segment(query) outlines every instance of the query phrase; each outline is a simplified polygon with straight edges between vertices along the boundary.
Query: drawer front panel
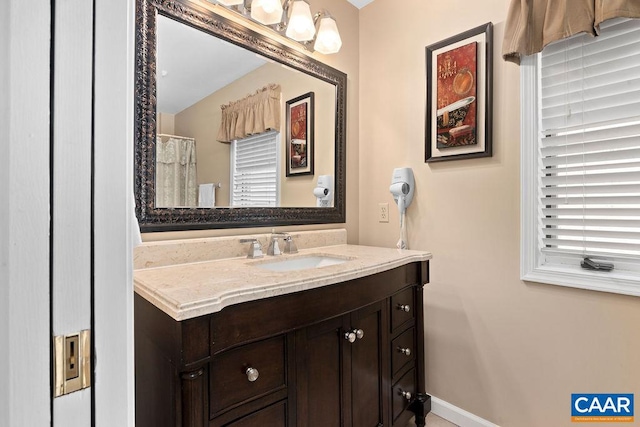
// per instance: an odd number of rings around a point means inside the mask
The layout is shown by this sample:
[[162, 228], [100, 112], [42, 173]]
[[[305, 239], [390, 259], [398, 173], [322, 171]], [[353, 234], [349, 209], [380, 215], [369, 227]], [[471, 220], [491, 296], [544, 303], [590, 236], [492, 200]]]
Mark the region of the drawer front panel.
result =
[[286, 402], [280, 402], [273, 405], [253, 413], [239, 420], [224, 425], [224, 427], [287, 427], [286, 406]]
[[[211, 364], [210, 404], [212, 417], [221, 411], [235, 405], [264, 395], [286, 387], [285, 360], [285, 354], [286, 348], [284, 335], [243, 346], [228, 351], [214, 357]], [[255, 375], [257, 370], [257, 379], [252, 382], [250, 376]], [[246, 373], [248, 368], [252, 368], [256, 371]]]
[[414, 288], [410, 287], [392, 296], [391, 301], [391, 321], [392, 333], [396, 331], [399, 327], [415, 318], [415, 311]]
[[410, 398], [403, 396], [403, 393], [410, 393], [411, 397], [415, 396], [416, 373], [414, 367], [401, 377], [401, 379], [392, 387], [392, 406], [393, 422], [395, 423], [400, 415], [409, 407]]
[[391, 357], [392, 361], [392, 374], [395, 379], [397, 373], [406, 365], [415, 361], [416, 352], [415, 339], [415, 328], [413, 327], [404, 332], [392, 341], [391, 349], [392, 353]]

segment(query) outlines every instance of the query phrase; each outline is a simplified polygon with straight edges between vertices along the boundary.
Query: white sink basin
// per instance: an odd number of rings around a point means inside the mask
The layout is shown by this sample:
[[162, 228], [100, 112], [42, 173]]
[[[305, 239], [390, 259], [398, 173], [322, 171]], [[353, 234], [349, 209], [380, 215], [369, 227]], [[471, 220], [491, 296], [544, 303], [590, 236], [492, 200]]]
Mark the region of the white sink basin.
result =
[[311, 255], [307, 256], [304, 256], [286, 259], [276, 260], [269, 262], [256, 263], [255, 266], [264, 269], [274, 271], [291, 271], [318, 268], [345, 263], [348, 259], [322, 255]]

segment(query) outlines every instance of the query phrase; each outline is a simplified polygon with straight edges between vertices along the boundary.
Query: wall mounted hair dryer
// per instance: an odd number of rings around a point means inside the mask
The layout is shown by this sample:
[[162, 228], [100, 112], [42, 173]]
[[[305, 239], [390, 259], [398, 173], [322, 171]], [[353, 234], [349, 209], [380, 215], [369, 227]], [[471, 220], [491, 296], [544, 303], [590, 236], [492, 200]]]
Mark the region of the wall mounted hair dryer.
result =
[[407, 242], [405, 222], [404, 218], [406, 209], [411, 203], [413, 199], [415, 187], [415, 182], [413, 172], [411, 168], [395, 168], [392, 176], [391, 185], [389, 189], [394, 199], [398, 206], [398, 210], [400, 215], [400, 222], [401, 234], [400, 239], [397, 244], [397, 247], [401, 249], [408, 249]]
[[317, 184], [313, 191], [314, 195], [317, 199], [317, 207], [331, 207], [333, 203], [333, 190], [334, 186], [333, 181], [333, 176], [329, 175], [320, 175], [317, 180]]

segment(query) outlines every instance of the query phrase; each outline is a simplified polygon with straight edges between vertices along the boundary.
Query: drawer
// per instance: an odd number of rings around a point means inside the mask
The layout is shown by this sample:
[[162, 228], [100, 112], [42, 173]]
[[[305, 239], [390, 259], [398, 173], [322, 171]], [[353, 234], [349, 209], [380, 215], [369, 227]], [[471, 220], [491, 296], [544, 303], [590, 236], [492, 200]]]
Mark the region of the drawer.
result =
[[415, 328], [411, 327], [396, 338], [392, 342], [391, 350], [392, 352], [391, 358], [392, 362], [392, 375], [395, 379], [396, 374], [405, 366], [409, 363], [414, 363], [416, 351], [415, 342]]
[[[210, 391], [210, 405], [212, 417], [224, 410], [238, 404], [257, 398], [286, 387], [285, 356], [286, 347], [284, 335], [243, 346], [222, 353], [214, 357], [211, 362]], [[251, 382], [247, 371], [250, 367], [257, 370], [258, 378]]]
[[[410, 398], [414, 396], [416, 391], [416, 373], [414, 368], [412, 368], [399, 379], [392, 389], [392, 406], [393, 422], [394, 424], [408, 407], [410, 402]], [[403, 396], [403, 392], [411, 394], [409, 398]]]
[[396, 294], [391, 297], [391, 328], [392, 334], [401, 326], [407, 322], [413, 320], [415, 316], [415, 309], [414, 288], [410, 287]]
[[240, 419], [224, 425], [224, 427], [287, 427], [286, 406], [286, 400], [255, 412], [247, 416]]

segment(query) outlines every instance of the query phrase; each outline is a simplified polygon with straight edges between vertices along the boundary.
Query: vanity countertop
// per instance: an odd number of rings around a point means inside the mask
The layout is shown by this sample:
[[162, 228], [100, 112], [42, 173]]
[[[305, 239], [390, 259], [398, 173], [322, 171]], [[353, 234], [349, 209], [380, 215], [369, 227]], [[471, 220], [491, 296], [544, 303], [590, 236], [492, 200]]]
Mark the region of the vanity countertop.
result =
[[[134, 286], [137, 293], [176, 320], [180, 321], [217, 312], [230, 305], [311, 289], [355, 279], [392, 269], [413, 262], [430, 260], [431, 256], [430, 252], [341, 244], [336, 245], [301, 249], [298, 254], [285, 254], [277, 257], [269, 256], [259, 259], [248, 259], [244, 257], [227, 258], [138, 269], [134, 271]], [[348, 259], [348, 261], [341, 264], [291, 271], [271, 271], [255, 265], [311, 255], [317, 255]]]

